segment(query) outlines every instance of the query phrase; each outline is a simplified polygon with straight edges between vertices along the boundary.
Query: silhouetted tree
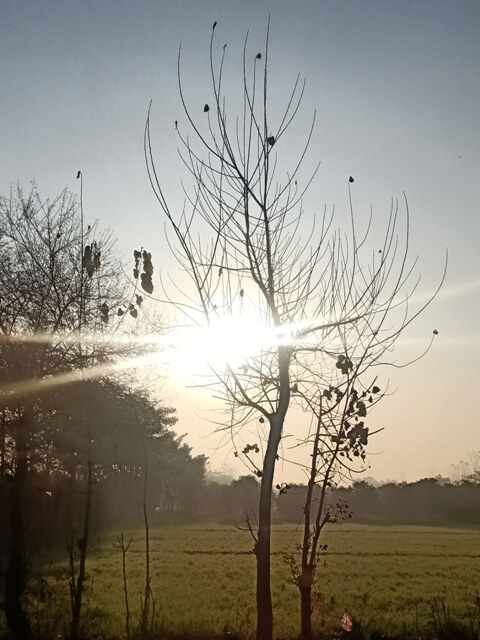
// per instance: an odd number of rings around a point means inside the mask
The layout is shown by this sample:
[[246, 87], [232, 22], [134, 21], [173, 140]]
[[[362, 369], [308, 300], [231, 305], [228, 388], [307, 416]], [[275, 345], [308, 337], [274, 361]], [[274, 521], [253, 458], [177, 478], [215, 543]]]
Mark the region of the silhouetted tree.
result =
[[[13, 637], [31, 638], [31, 628], [22, 605], [27, 570], [24, 546], [28, 537], [24, 519], [24, 500], [33, 441], [48, 411], [41, 398], [43, 390], [68, 380], [76, 369], [90, 367], [107, 360], [112, 351], [102, 331], [109, 308], [118, 303], [123, 295], [110, 236], [106, 233], [97, 237], [93, 226], [84, 234], [75, 198], [65, 190], [53, 200], [42, 200], [34, 184], [27, 195], [20, 187], [12, 190], [9, 198], [0, 197], [0, 399], [10, 451], [9, 474], [11, 480], [10, 501], [10, 539], [5, 588], [5, 615]], [[78, 334], [83, 328], [87, 334], [83, 347], [79, 348]]]
[[[315, 580], [318, 561], [321, 553], [326, 551], [326, 545], [319, 544], [325, 524], [352, 517], [348, 503], [338, 498], [334, 501], [329, 497], [331, 486], [361, 470], [366, 458], [369, 430], [366, 424], [367, 405], [372, 405], [381, 390], [374, 384], [359, 391], [358, 362], [356, 366], [344, 366], [344, 358], [336, 362], [341, 365], [328, 388], [324, 388], [317, 398], [305, 394], [306, 408], [315, 418], [315, 426], [313, 431], [311, 461], [308, 473], [309, 477], [303, 507], [303, 538], [300, 547], [300, 563], [292, 553], [289, 558], [293, 580], [300, 592], [300, 607], [301, 637], [305, 640], [310, 640], [312, 636], [312, 588]], [[281, 494], [288, 490], [288, 486], [277, 486]], [[299, 388], [296, 393], [302, 393]]]
[[[255, 548], [257, 568], [257, 640], [271, 640], [273, 631], [272, 598], [270, 588], [270, 540], [273, 479], [279, 447], [290, 407], [303, 407], [331, 384], [331, 370], [337, 368], [345, 375], [354, 368], [359, 375], [387, 359], [397, 339], [425, 305], [415, 308], [407, 302], [416, 285], [410, 281], [414, 263], [408, 259], [408, 209], [406, 201], [403, 226], [397, 202], [393, 202], [380, 241], [367, 233], [359, 234], [351, 200], [351, 183], [346, 180], [350, 199], [350, 226], [347, 232], [332, 229], [332, 217], [318, 215], [310, 229], [303, 213], [302, 199], [317, 169], [305, 178], [301, 170], [313, 133], [315, 115], [307, 128], [304, 147], [294, 160], [289, 131], [301, 105], [305, 84], [297, 76], [283, 111], [269, 100], [268, 33], [263, 55], [250, 55], [246, 40], [243, 52], [243, 76], [238, 80], [243, 99], [237, 116], [229, 113], [223, 90], [227, 48], [222, 47], [217, 57], [213, 39], [219, 28], [212, 30], [210, 45], [211, 93], [207, 108], [187, 106], [178, 63], [179, 92], [188, 131], [179, 119], [176, 128], [182, 156], [193, 183], [192, 191], [185, 190], [185, 208], [179, 212], [168, 204], [151, 143], [151, 115], [149, 110], [145, 132], [145, 154], [151, 185], [174, 236], [168, 242], [192, 286], [180, 301], [166, 291], [166, 295], [193, 325], [213, 325], [224, 316], [240, 319], [262, 331], [262, 343], [240, 362], [213, 370], [217, 393], [224, 397], [231, 423], [227, 427], [234, 436], [248, 423], [264, 438], [261, 463], [254, 463], [260, 442], [234, 448], [237, 455], [245, 456], [252, 471], [261, 479], [258, 512], [258, 540]], [[281, 180], [279, 173], [283, 155], [292, 165]]]

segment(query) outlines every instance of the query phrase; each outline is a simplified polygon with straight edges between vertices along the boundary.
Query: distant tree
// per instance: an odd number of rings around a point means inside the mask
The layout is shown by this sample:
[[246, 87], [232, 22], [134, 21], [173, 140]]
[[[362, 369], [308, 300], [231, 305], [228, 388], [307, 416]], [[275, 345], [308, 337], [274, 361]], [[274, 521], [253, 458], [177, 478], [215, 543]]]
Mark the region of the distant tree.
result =
[[252, 475], [243, 475], [232, 482], [229, 493], [233, 504], [232, 514], [234, 518], [241, 518], [246, 516], [252, 519], [256, 522], [258, 518], [257, 512], [260, 487], [260, 483], [256, 477]]
[[[241, 363], [230, 363], [215, 369], [216, 393], [224, 398], [231, 422], [227, 427], [235, 435], [247, 424], [265, 440], [234, 449], [237, 455], [246, 456], [251, 469], [260, 479], [258, 538], [255, 548], [257, 567], [257, 640], [272, 640], [273, 619], [270, 583], [270, 545], [272, 494], [275, 466], [285, 425], [296, 423], [291, 409], [313, 405], [330, 386], [333, 372], [339, 370], [347, 379], [353, 370], [358, 377], [373, 367], [387, 362], [398, 337], [429, 302], [415, 307], [411, 295], [416, 286], [412, 279], [415, 263], [409, 259], [409, 218], [406, 200], [403, 225], [398, 203], [393, 201], [383, 232], [367, 221], [366, 230], [360, 234], [352, 203], [353, 180], [345, 179], [350, 201], [350, 216], [347, 231], [334, 230], [330, 215], [316, 215], [309, 230], [302, 206], [303, 197], [317, 171], [314, 167], [306, 177], [301, 171], [312, 137], [315, 115], [305, 131], [305, 144], [296, 158], [292, 158], [292, 140], [299, 137], [289, 131], [301, 105], [305, 84], [297, 77], [283, 109], [269, 98], [268, 33], [263, 53], [250, 52], [245, 40], [239, 88], [242, 96], [238, 115], [231, 115], [225, 94], [226, 47], [214, 48], [215, 24], [210, 43], [210, 100], [188, 106], [178, 64], [179, 93], [186, 120], [175, 123], [183, 160], [194, 186], [185, 190], [185, 208], [170, 207], [152, 149], [150, 111], [145, 129], [145, 154], [151, 185], [173, 233], [168, 243], [192, 286], [180, 301], [170, 291], [165, 294], [192, 324], [209, 325], [232, 316], [263, 332], [262, 344]], [[290, 170], [285, 169], [285, 160], [291, 163]]]
[[380, 517], [379, 510], [378, 482], [376, 487], [366, 480], [356, 480], [352, 486], [352, 495], [354, 502], [354, 506], [350, 502], [352, 513], [352, 518], [355, 518], [357, 513], [363, 522], [378, 522]]
[[207, 469], [205, 479], [207, 483], [214, 483], [220, 485], [229, 485], [233, 481], [234, 477], [227, 472], [222, 471], [218, 471]]
[[[306, 484], [293, 483], [288, 484], [288, 489], [284, 487], [284, 491], [278, 493], [276, 503], [278, 519], [282, 522], [297, 523], [302, 519], [302, 510], [304, 507], [307, 488]], [[315, 498], [317, 494], [315, 489]], [[278, 486], [282, 488], [282, 484]]]
[[452, 466], [452, 476], [454, 481], [458, 483], [468, 483], [480, 485], [480, 450], [471, 454], [466, 460], [462, 460], [458, 463]]

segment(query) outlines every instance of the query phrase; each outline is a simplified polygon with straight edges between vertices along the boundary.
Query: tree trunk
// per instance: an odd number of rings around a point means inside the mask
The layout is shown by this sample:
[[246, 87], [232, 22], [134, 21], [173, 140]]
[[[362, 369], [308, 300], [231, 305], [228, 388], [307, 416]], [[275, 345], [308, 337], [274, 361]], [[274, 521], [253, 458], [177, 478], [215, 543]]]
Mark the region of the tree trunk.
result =
[[312, 612], [311, 595], [311, 584], [307, 584], [303, 586], [300, 586], [301, 604], [301, 636], [302, 640], [311, 640], [312, 636], [311, 617]]
[[1, 421], [2, 429], [1, 427], [0, 446], [0, 470], [3, 476], [6, 470], [6, 421], [5, 410], [3, 410], [2, 415]]
[[33, 635], [27, 615], [23, 608], [21, 599], [24, 592], [26, 577], [26, 563], [24, 558], [18, 550], [11, 548], [6, 574], [4, 605], [5, 615], [8, 627], [13, 639], [26, 640], [33, 638]]
[[28, 470], [27, 445], [27, 433], [28, 419], [24, 411], [18, 422], [15, 442], [16, 454], [16, 462], [10, 492], [10, 534], [11, 540], [5, 582], [4, 610], [8, 627], [13, 638], [21, 640], [27, 640], [33, 636], [30, 624], [22, 603], [22, 598], [25, 588], [27, 569], [24, 546], [25, 526], [23, 516], [25, 487]]
[[77, 640], [78, 636], [83, 593], [85, 580], [86, 576], [85, 569], [88, 546], [88, 542], [90, 526], [90, 520], [92, 497], [93, 473], [93, 464], [89, 453], [87, 467], [87, 480], [83, 535], [77, 543], [79, 548], [79, 565], [77, 581], [74, 589], [72, 607], [72, 612], [71, 631], [70, 636], [71, 640]]
[[272, 640], [273, 634], [273, 615], [270, 582], [270, 561], [271, 509], [273, 478], [278, 447], [280, 440], [283, 421], [281, 421], [277, 415], [271, 419], [269, 439], [264, 461], [259, 503], [259, 518], [258, 539], [255, 549], [257, 564], [257, 592], [256, 596], [257, 608], [257, 640]]
[[[321, 420], [318, 418], [313, 448], [312, 459], [305, 503], [304, 508], [304, 525], [301, 564], [301, 574], [298, 579], [298, 586], [300, 591], [301, 601], [300, 611], [301, 623], [301, 636], [302, 640], [311, 640], [312, 635], [311, 620], [312, 609], [311, 602], [311, 591], [314, 577], [315, 567], [313, 562], [315, 557], [316, 547], [321, 528], [318, 525], [313, 531], [313, 541], [311, 535], [311, 512], [315, 486], [316, 482], [317, 464], [317, 460], [319, 453], [319, 440], [320, 436]], [[326, 485], [324, 484], [319, 510], [321, 514], [323, 502], [324, 493]], [[310, 557], [311, 563], [308, 562]]]
[[149, 525], [147, 505], [148, 473], [148, 460], [144, 437], [142, 435], [142, 441], [144, 456], [144, 475], [143, 498], [143, 510], [145, 534], [145, 583], [144, 598], [142, 606], [140, 628], [140, 638], [147, 638], [147, 634], [149, 619], [150, 604], [152, 597], [150, 571], [150, 548]]
[[270, 585], [270, 558], [271, 498], [272, 482], [266, 481], [263, 475], [259, 503], [259, 522], [258, 539], [255, 550], [257, 565], [257, 592], [256, 596], [257, 606], [257, 640], [271, 640], [273, 633], [273, 618], [272, 603]]

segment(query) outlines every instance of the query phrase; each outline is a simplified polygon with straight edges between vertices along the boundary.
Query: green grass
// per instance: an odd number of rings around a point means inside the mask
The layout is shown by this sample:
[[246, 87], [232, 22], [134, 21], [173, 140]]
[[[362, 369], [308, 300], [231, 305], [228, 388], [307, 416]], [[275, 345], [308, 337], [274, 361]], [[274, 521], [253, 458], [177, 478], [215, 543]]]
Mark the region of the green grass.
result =
[[[342, 614], [347, 609], [364, 630], [378, 630], [390, 636], [416, 637], [432, 626], [432, 604], [447, 604], [451, 617], [468, 625], [474, 619], [478, 620], [480, 611], [475, 602], [480, 589], [480, 531], [409, 527], [376, 527], [357, 525], [336, 525], [326, 531], [324, 541], [329, 545], [327, 554], [319, 564], [313, 618], [315, 629], [338, 630]], [[247, 638], [253, 635], [255, 627], [255, 558], [251, 552], [252, 541], [248, 533], [228, 526], [197, 525], [167, 526], [152, 530], [151, 539], [152, 588], [156, 601], [157, 623], [163, 631], [173, 633], [222, 634], [227, 630]], [[86, 635], [109, 638], [124, 636], [124, 607], [121, 570], [121, 553], [113, 545], [116, 533], [101, 535], [92, 545], [87, 566], [89, 576], [84, 615]], [[290, 569], [284, 558], [284, 553], [294, 553], [300, 534], [293, 526], [279, 525], [274, 528], [273, 545], [272, 589], [275, 612], [275, 638], [291, 638], [299, 636], [298, 591], [291, 581]], [[52, 589], [50, 600], [35, 607], [34, 616], [43, 630], [50, 633], [66, 630], [68, 619], [68, 591], [65, 563], [58, 561], [43, 564], [43, 573]], [[141, 531], [125, 532], [125, 538], [135, 538], [127, 555], [129, 596], [133, 619], [137, 620], [144, 579], [144, 541]]]

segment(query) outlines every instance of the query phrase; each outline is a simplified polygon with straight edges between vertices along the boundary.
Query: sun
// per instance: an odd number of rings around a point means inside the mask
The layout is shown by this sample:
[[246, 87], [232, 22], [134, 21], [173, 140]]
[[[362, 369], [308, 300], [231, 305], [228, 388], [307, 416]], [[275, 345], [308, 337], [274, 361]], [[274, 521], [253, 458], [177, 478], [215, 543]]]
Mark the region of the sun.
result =
[[161, 347], [162, 355], [166, 356], [167, 364], [171, 372], [182, 378], [206, 375], [214, 371], [219, 372], [229, 366], [236, 368], [244, 364], [247, 358], [259, 354], [264, 349], [272, 346], [276, 343], [275, 332], [264, 326], [254, 317], [243, 317], [223, 316], [212, 321], [209, 325], [181, 327], [174, 329], [168, 336], [166, 350]]

